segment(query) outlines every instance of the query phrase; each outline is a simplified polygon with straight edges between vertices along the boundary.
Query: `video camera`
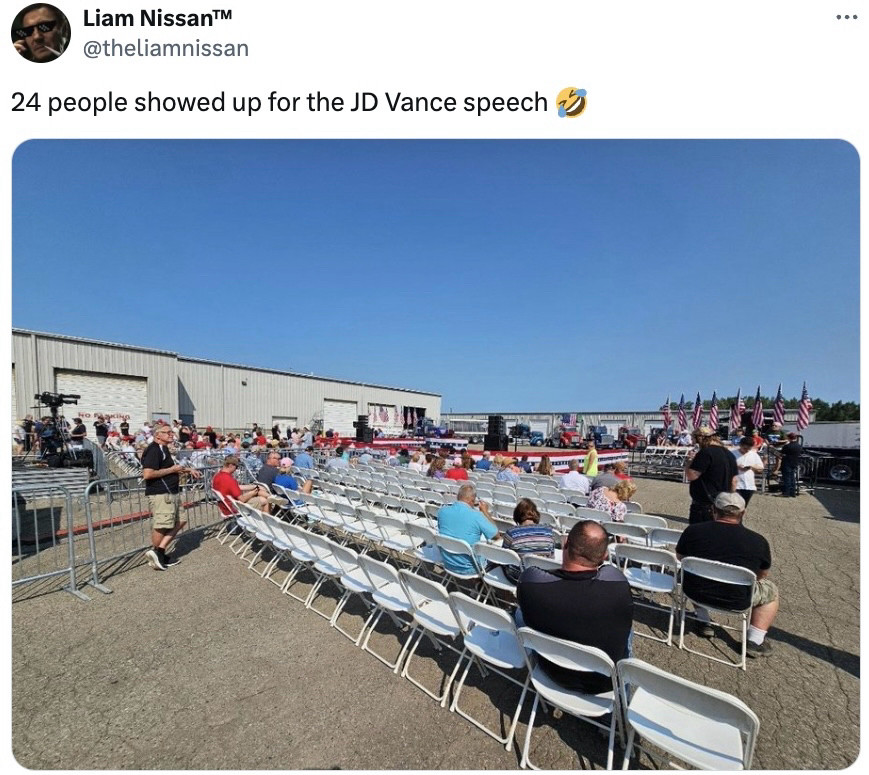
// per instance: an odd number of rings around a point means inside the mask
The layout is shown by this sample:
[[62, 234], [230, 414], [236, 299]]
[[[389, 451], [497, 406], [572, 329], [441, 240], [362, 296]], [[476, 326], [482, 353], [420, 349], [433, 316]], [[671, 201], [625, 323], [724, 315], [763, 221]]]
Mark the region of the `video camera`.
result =
[[78, 394], [62, 394], [47, 392], [35, 395], [35, 400], [42, 404], [54, 409], [66, 404], [77, 404], [81, 396]]

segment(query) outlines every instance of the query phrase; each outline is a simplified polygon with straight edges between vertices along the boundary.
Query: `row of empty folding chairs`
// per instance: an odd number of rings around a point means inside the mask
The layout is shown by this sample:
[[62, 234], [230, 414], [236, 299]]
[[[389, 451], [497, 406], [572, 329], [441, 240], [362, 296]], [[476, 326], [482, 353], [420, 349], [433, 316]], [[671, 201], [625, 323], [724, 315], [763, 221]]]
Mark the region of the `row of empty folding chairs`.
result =
[[[319, 533], [259, 512], [242, 504], [236, 504], [244, 532], [270, 547], [274, 554], [259, 573], [329, 622], [331, 626], [441, 704], [467, 719], [510, 750], [528, 692], [534, 696], [522, 750], [521, 767], [535, 767], [528, 758], [535, 717], [541, 702], [601, 727], [608, 732], [607, 767], [612, 769], [616, 734], [625, 746], [624, 768], [628, 766], [640, 739], [656, 747], [648, 754], [660, 758], [660, 751], [694, 767], [709, 769], [741, 769], [750, 767], [759, 723], [757, 717], [738, 699], [690, 682], [634, 658], [615, 663], [603, 652], [540, 633], [528, 627], [517, 629], [509, 613], [461, 592], [451, 592], [441, 583], [358, 552]], [[491, 729], [459, 706], [461, 693], [471, 669], [476, 667], [483, 679], [493, 671], [522, 690], [505, 735]], [[437, 650], [450, 649], [456, 656], [455, 666], [438, 691], [429, 688], [411, 673], [411, 664], [422, 641], [430, 641]], [[566, 690], [552, 681], [532, 655], [551, 660], [566, 668], [584, 673], [594, 671], [609, 678], [612, 689], [594, 696]], [[372, 633], [384, 616], [395, 624], [403, 641], [397, 658], [391, 660], [375, 652], [370, 643]], [[353, 635], [338, 624], [347, 603], [355, 594], [370, 608], [360, 631]], [[327, 583], [336, 586], [339, 596], [333, 610], [325, 614], [313, 605]], [[313, 584], [304, 596], [295, 595], [292, 588], [303, 570], [313, 576]], [[283, 579], [273, 579], [282, 558], [290, 564]], [[262, 547], [248, 564], [251, 569], [262, 556]]]

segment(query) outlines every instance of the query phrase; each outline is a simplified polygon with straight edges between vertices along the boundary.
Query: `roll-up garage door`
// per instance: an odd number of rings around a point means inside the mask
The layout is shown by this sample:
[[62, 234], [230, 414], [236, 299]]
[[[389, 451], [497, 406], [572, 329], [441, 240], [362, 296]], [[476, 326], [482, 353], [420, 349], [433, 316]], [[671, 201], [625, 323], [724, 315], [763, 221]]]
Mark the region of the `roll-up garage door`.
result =
[[331, 429], [343, 436], [355, 436], [355, 429], [353, 424], [357, 419], [357, 403], [353, 401], [345, 401], [324, 399], [324, 416], [323, 425], [324, 431]]
[[69, 419], [78, 416], [82, 418], [91, 439], [95, 438], [93, 423], [99, 413], [118, 423], [123, 419], [128, 419], [132, 433], [139, 429], [148, 418], [147, 409], [147, 379], [139, 378], [81, 372], [56, 371], [56, 389], [58, 393], [77, 394], [81, 396], [77, 404], [64, 407], [64, 414]]

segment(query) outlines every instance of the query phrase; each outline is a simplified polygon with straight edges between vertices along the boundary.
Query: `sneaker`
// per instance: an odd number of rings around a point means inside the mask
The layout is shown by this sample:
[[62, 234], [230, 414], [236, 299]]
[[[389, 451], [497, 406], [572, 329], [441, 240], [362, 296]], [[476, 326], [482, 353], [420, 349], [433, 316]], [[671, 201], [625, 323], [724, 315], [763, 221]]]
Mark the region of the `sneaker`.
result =
[[166, 566], [161, 562], [161, 558], [156, 550], [152, 549], [146, 550], [146, 557], [150, 566], [155, 570], [165, 570]]
[[163, 565], [167, 567], [171, 567], [179, 564], [181, 560], [175, 557], [168, 554], [164, 553], [163, 558]]
[[746, 648], [747, 657], [756, 658], [770, 656], [772, 652], [771, 646], [767, 640], [765, 640], [760, 644], [756, 644], [750, 641], [748, 641]]
[[700, 620], [696, 620], [694, 626], [694, 630], [697, 635], [704, 638], [710, 638], [714, 637], [714, 630], [710, 622]]

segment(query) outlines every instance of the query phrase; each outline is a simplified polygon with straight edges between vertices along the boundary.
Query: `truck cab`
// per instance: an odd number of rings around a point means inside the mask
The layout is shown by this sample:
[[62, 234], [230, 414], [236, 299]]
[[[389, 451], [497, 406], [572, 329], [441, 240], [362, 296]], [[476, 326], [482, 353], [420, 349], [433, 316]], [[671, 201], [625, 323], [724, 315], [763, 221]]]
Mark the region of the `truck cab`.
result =
[[547, 443], [550, 446], [562, 448], [579, 448], [582, 443], [582, 435], [576, 426], [557, 425], [551, 434]]

